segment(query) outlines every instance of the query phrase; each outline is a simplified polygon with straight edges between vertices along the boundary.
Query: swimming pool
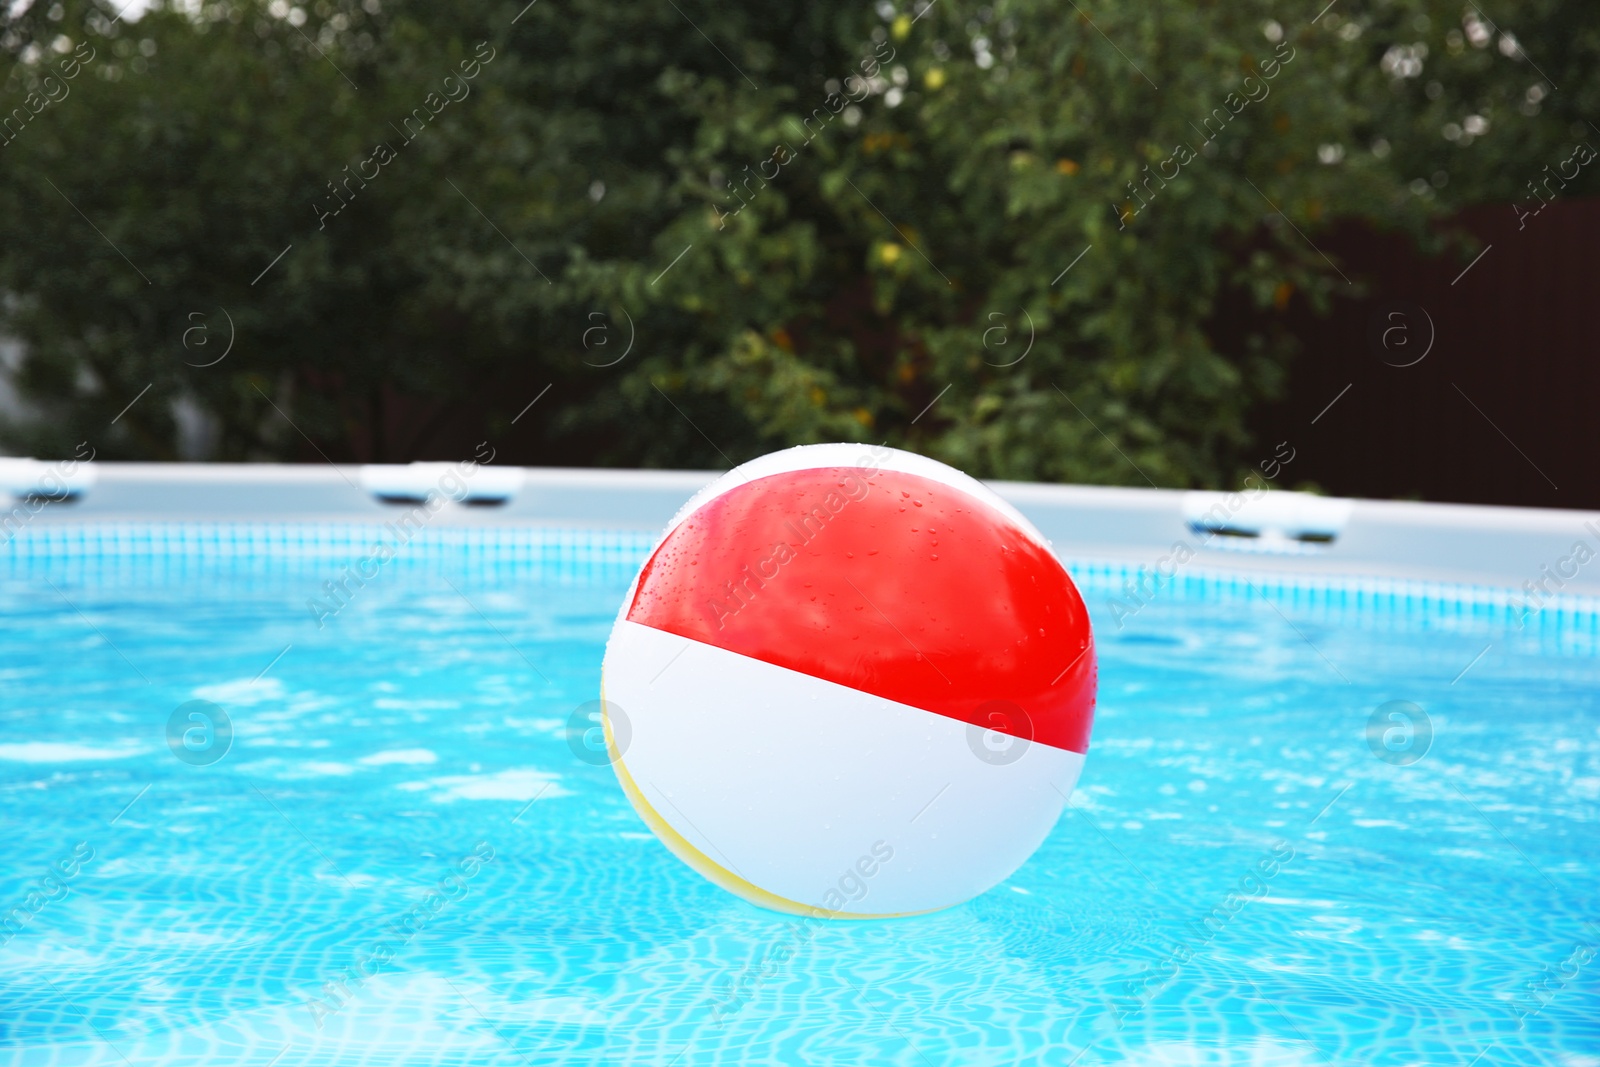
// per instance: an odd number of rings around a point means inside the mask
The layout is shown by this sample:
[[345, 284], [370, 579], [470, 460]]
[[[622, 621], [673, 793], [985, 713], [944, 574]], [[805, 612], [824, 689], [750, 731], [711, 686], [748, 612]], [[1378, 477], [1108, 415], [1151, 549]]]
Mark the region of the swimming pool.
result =
[[[1595, 826], [1600, 796], [1600, 617], [1584, 605], [1536, 613], [1520, 628], [1504, 602], [1467, 589], [1190, 568], [1129, 613], [1112, 610], [1134, 569], [1102, 559], [1072, 565], [1096, 623], [1102, 689], [1091, 754], [1068, 812], [1038, 854], [1002, 887], [949, 912], [897, 921], [829, 925], [763, 912], [700, 880], [651, 837], [571, 716], [595, 695], [604, 641], [649, 532], [513, 527], [426, 530], [328, 615], [310, 607], [378, 529], [357, 523], [62, 523], [26, 532], [0, 558], [1, 913], [16, 917], [0, 948], [0, 1048], [13, 1064], [397, 1063], [1386, 1064], [1600, 1064]], [[196, 699], [219, 706], [232, 729], [180, 715]]]

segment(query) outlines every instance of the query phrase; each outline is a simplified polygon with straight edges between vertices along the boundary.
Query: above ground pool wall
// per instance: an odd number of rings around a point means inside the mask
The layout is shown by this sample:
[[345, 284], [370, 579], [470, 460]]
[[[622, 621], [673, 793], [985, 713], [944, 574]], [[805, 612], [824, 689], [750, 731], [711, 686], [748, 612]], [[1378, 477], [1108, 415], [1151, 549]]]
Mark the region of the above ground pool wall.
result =
[[[1542, 585], [1546, 595], [1600, 596], [1600, 512], [1590, 512], [1320, 498], [1280, 491], [1228, 494], [1167, 490], [993, 482], [990, 486], [1035, 522], [1064, 557], [1171, 568], [1175, 562], [1209, 569], [1396, 578], [1480, 584], [1519, 590]], [[0, 545], [34, 524], [132, 521], [273, 522], [278, 521], [379, 522], [400, 514], [407, 505], [382, 502], [377, 494], [413, 499], [447, 479], [449, 464], [421, 464], [403, 467], [98, 463], [79, 465], [66, 480], [79, 494], [70, 501], [43, 503], [39, 495], [58, 492], [62, 479], [46, 476], [63, 465], [0, 459], [0, 499], [13, 498], [0, 512]], [[659, 530], [692, 494], [718, 476], [718, 472], [486, 467], [495, 477], [467, 479], [473, 490], [496, 497], [477, 506], [448, 505], [430, 523], [451, 526], [537, 525]]]

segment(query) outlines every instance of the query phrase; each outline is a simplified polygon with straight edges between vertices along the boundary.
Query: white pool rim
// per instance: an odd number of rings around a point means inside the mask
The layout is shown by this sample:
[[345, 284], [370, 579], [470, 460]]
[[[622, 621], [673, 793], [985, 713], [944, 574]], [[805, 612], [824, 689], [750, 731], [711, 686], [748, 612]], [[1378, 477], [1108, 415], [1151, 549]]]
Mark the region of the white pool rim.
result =
[[[1536, 598], [1543, 603], [1600, 597], [1600, 512], [1330, 498], [1270, 489], [1225, 493], [994, 481], [986, 483], [1038, 527], [1063, 559], [1098, 562], [1164, 577], [1177, 573], [1437, 583], [1501, 590], [1508, 597]], [[428, 518], [430, 531], [536, 528], [661, 532], [681, 505], [721, 472], [551, 468], [433, 464], [369, 466], [336, 465], [81, 463], [54, 480], [43, 480], [56, 463], [0, 458], [0, 553], [63, 526], [182, 523], [381, 525], [395, 520], [431, 492], [447, 501]], [[70, 499], [51, 500], [63, 484]]]

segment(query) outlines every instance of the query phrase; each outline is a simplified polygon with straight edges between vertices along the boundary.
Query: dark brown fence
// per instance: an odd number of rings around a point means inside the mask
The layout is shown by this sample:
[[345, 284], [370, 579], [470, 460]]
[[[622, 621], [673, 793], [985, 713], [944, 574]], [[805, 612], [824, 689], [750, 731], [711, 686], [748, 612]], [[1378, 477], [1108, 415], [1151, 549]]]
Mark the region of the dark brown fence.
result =
[[1291, 372], [1287, 398], [1256, 417], [1253, 430], [1261, 442], [1290, 441], [1297, 450], [1288, 481], [1310, 480], [1331, 494], [1571, 508], [1600, 507], [1600, 199], [1554, 201], [1537, 214], [1520, 217], [1511, 206], [1476, 207], [1453, 223], [1484, 242], [1481, 257], [1424, 259], [1402, 239], [1368, 232], [1346, 232], [1316, 241], [1350, 277], [1367, 285], [1367, 298], [1340, 301], [1327, 318], [1294, 311], [1292, 328], [1305, 345]]

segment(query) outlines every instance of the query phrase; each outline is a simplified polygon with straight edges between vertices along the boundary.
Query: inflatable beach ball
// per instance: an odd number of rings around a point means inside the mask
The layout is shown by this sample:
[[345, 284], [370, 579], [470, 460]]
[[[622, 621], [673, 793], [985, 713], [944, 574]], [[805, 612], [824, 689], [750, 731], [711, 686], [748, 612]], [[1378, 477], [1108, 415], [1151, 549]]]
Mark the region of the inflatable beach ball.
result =
[[814, 445], [781, 451], [735, 468], [693, 497], [674, 518], [631, 586], [609, 641], [602, 671], [602, 713], [611, 763], [632, 805], [672, 852], [711, 881], [759, 905], [785, 912], [833, 918], [876, 918], [929, 912], [968, 900], [1010, 876], [1044, 840], [1067, 802], [1087, 753], [1098, 676], [1088, 614], [1075, 585], [1040, 533], [1010, 505], [968, 475], [912, 453], [863, 445]]

